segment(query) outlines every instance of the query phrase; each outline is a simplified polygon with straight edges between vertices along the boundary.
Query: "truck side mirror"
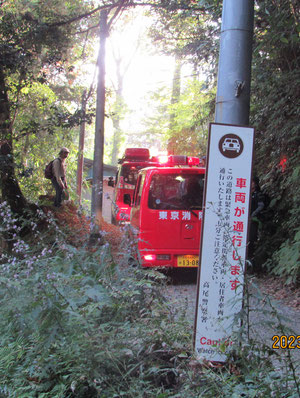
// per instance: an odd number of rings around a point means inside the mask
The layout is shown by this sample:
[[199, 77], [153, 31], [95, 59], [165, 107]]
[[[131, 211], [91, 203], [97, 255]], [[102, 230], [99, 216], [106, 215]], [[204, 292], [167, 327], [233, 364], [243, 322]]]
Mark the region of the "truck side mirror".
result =
[[124, 201], [123, 199], [124, 204], [126, 204], [130, 206], [131, 206], [131, 199], [130, 194], [124, 194]]

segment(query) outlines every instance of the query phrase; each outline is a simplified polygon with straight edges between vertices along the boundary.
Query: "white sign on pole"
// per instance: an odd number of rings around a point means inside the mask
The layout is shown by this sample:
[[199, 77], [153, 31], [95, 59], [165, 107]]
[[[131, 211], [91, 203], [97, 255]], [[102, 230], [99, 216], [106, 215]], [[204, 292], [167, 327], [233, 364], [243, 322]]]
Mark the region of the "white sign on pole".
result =
[[224, 353], [226, 346], [233, 344], [232, 337], [234, 315], [240, 311], [242, 307], [244, 275], [247, 243], [248, 218], [251, 194], [251, 177], [254, 137], [254, 128], [244, 127], [212, 123], [210, 127], [208, 148], [205, 195], [205, 204], [201, 238], [195, 326], [194, 341], [196, 357], [214, 361], [223, 361], [227, 358]]

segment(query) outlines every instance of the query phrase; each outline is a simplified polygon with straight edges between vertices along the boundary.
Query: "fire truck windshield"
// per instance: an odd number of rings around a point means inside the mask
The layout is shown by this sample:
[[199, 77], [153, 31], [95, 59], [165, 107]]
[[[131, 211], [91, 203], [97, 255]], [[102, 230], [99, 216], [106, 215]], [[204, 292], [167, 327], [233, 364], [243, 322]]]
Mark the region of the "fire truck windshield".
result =
[[148, 201], [148, 207], [151, 209], [161, 209], [168, 210], [177, 209], [181, 210], [188, 209], [194, 209], [201, 210], [202, 206], [204, 182], [204, 174], [154, 174], [151, 179]]
[[136, 185], [138, 173], [141, 168], [145, 167], [144, 165], [138, 166], [139, 165], [133, 166], [129, 164], [125, 165], [122, 166], [120, 176], [123, 177], [124, 183], [129, 184], [134, 186]]

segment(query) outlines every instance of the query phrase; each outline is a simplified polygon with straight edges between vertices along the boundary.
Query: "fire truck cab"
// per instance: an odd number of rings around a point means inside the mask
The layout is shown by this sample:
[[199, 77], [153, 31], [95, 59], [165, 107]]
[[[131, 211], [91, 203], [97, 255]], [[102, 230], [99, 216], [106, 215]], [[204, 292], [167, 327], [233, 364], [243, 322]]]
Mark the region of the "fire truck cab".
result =
[[115, 180], [115, 187], [111, 210], [111, 219], [113, 224], [121, 224], [128, 223], [130, 218], [130, 207], [127, 203], [131, 202], [136, 183], [139, 170], [146, 167], [158, 165], [158, 163], [155, 158], [150, 158], [150, 153], [148, 148], [126, 148], [124, 155], [119, 161], [119, 165]]
[[199, 166], [199, 159], [185, 156], [169, 156], [168, 160], [163, 167], [152, 167], [143, 169], [139, 173], [131, 207], [130, 221], [132, 234], [137, 238], [138, 254], [143, 267], [182, 267], [189, 268], [198, 266], [204, 184], [205, 168]]

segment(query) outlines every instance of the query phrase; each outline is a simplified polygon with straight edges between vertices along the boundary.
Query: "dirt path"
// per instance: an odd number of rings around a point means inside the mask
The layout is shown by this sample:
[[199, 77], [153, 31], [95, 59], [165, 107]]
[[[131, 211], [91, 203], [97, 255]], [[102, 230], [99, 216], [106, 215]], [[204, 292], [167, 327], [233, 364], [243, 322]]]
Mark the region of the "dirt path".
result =
[[[297, 289], [289, 288], [280, 279], [268, 276], [251, 276], [249, 285], [250, 299], [250, 324], [252, 332], [250, 336], [259, 341], [263, 342], [271, 348], [273, 343], [272, 337], [275, 335], [282, 336], [283, 334], [281, 328], [282, 324], [287, 329], [283, 332], [288, 336], [300, 336], [300, 288]], [[174, 270], [170, 275], [171, 282], [164, 289], [164, 293], [174, 308], [174, 310], [179, 309], [183, 312], [193, 327], [195, 317], [195, 313], [197, 289], [197, 270]], [[112, 244], [116, 249], [122, 237], [119, 228], [110, 224], [110, 211], [111, 201], [113, 190], [106, 186], [106, 195], [103, 202], [104, 218], [107, 222], [106, 226], [107, 232], [111, 234]], [[300, 349], [296, 348], [290, 351], [290, 352], [295, 361], [299, 362], [299, 374], [300, 372]], [[286, 351], [277, 350], [281, 355], [285, 355]], [[276, 310], [277, 316], [273, 311]]]
[[106, 222], [111, 223], [111, 205], [113, 197], [114, 188], [111, 187], [106, 184], [108, 183], [104, 183], [104, 187], [102, 207], [102, 213], [103, 217]]
[[[271, 348], [274, 342], [271, 338], [275, 335], [282, 336], [282, 325], [286, 328], [284, 334], [290, 336], [300, 336], [300, 313], [299, 309], [300, 301], [299, 289], [293, 290], [283, 286], [281, 281], [275, 278], [263, 277], [258, 278], [254, 276], [250, 278], [249, 288], [250, 296], [250, 316], [249, 316], [251, 331], [250, 336], [257, 341], [263, 342]], [[180, 309], [191, 323], [193, 327], [195, 317], [196, 297], [197, 293], [196, 272], [175, 272], [172, 276], [172, 281], [165, 289], [164, 293], [174, 308]], [[300, 348], [290, 349], [291, 357], [300, 365]], [[286, 355], [286, 351], [282, 350], [275, 350], [281, 355]], [[277, 315], [273, 314], [275, 308]], [[300, 367], [298, 371], [300, 375]]]

